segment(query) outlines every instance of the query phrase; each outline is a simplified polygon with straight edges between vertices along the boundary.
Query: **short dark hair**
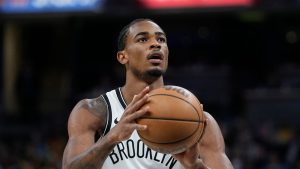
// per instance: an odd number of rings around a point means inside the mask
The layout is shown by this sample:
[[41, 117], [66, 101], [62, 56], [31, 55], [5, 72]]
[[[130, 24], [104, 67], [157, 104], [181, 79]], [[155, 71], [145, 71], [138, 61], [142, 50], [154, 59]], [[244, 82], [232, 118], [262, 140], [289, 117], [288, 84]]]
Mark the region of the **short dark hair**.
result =
[[131, 26], [139, 22], [144, 21], [149, 21], [154, 22], [153, 20], [146, 18], [138, 18], [140, 19], [136, 19], [131, 22], [127, 25], [123, 27], [123, 28], [120, 32], [118, 38], [118, 51], [121, 51], [125, 49], [127, 37], [128, 35], [128, 31]]

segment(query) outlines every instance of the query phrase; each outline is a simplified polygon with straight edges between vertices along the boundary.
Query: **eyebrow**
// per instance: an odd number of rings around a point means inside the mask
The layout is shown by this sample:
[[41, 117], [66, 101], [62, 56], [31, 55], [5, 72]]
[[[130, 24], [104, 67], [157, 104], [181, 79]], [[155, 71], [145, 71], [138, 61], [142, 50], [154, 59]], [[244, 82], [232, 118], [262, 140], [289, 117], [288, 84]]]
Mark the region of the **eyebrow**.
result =
[[[148, 32], [140, 32], [136, 35], [135, 35], [134, 39], [135, 38], [138, 36], [143, 35], [147, 35], [150, 33]], [[155, 32], [155, 35], [162, 36], [166, 36], [166, 34], [162, 32]]]

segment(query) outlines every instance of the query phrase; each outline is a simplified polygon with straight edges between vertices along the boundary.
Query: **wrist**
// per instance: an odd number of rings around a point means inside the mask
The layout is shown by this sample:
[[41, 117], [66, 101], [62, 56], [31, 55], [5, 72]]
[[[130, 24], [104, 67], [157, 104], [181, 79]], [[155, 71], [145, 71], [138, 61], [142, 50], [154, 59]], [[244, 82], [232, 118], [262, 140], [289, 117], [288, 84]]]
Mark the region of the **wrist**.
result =
[[184, 169], [211, 169], [205, 165], [202, 159], [198, 158], [192, 165], [184, 167], [186, 168]]
[[108, 143], [109, 144], [115, 145], [119, 143], [121, 141], [118, 140], [118, 136], [113, 132], [109, 132], [109, 134], [108, 132], [106, 136], [105, 136]]

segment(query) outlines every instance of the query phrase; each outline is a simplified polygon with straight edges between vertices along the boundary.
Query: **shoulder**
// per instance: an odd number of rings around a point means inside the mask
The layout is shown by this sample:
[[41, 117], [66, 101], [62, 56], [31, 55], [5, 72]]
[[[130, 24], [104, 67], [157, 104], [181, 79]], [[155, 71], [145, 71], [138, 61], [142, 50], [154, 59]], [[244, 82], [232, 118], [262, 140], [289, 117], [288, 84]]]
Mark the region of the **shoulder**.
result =
[[215, 130], [220, 129], [218, 123], [214, 117], [209, 113], [205, 111], [204, 110], [204, 114], [206, 119], [207, 127], [213, 128], [213, 130]]
[[207, 123], [212, 123], [212, 125], [217, 125], [218, 127], [218, 124], [214, 117], [209, 113], [205, 111], [204, 110], [204, 114], [207, 120]]
[[99, 96], [99, 97], [91, 99], [83, 99], [78, 102], [73, 109], [72, 112], [76, 112], [87, 111], [99, 117], [103, 116], [103, 114], [105, 114], [107, 110], [107, 106], [105, 101], [103, 97], [101, 96]]
[[204, 112], [206, 119], [206, 127], [203, 136], [201, 140], [201, 146], [205, 147], [209, 147], [214, 149], [223, 151], [224, 145], [224, 141], [222, 133], [220, 128], [217, 122], [213, 116], [209, 113], [208, 112]]
[[85, 128], [95, 130], [100, 130], [104, 128], [106, 122], [107, 112], [107, 106], [105, 101], [102, 96], [98, 96], [100, 97], [89, 99], [85, 99], [81, 100], [76, 104], [71, 113], [69, 119], [68, 124], [69, 122], [69, 127], [72, 126], [76, 126], [76, 128], [80, 127], [81, 128]]

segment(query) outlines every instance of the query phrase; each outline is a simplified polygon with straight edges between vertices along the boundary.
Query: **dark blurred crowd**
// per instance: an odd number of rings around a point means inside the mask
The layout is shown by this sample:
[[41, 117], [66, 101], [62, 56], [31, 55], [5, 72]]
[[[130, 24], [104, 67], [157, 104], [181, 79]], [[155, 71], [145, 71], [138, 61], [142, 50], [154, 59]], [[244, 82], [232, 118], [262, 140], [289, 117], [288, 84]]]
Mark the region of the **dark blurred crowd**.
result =
[[66, 141], [65, 136], [63, 135], [51, 136], [45, 137], [42, 131], [38, 131], [34, 133], [28, 133], [27, 137], [20, 138], [22, 137], [16, 137], [16, 139], [8, 140], [0, 139], [0, 169], [60, 169], [61, 167], [62, 154]]
[[255, 126], [248, 125], [245, 120], [241, 119], [237, 119], [230, 122], [224, 122], [222, 127], [226, 142], [227, 146], [227, 151], [233, 164], [235, 169], [300, 169], [300, 158], [299, 136], [297, 136], [297, 131], [298, 129], [291, 126], [277, 126], [270, 121], [256, 123]]

